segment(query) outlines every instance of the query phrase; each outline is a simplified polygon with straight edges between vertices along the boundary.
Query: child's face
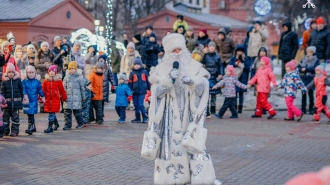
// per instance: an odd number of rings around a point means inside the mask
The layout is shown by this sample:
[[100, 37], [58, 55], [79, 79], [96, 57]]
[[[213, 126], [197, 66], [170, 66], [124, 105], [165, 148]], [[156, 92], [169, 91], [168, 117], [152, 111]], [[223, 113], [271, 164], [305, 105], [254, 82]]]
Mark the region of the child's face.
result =
[[316, 75], [320, 75], [321, 73], [321, 71], [317, 69], [315, 71]]
[[119, 79], [119, 83], [122, 84], [125, 82], [124, 79]]
[[7, 73], [7, 75], [9, 78], [13, 78], [15, 74], [15, 72], [11, 71]]
[[74, 68], [70, 68], [69, 71], [70, 74], [72, 74], [76, 73], [76, 69]]
[[103, 73], [103, 72], [102, 68], [97, 67], [96, 70], [97, 72], [102, 73]]
[[138, 70], [138, 68], [139, 70], [141, 66], [139, 64], [135, 64], [134, 67], [134, 69]]
[[309, 50], [307, 50], [307, 56], [311, 57], [311, 55], [312, 57], [314, 53], [312, 52], [314, 51]]
[[289, 67], [286, 67], [286, 72], [288, 73], [292, 71], [293, 70]]
[[133, 53], [134, 51], [134, 49], [130, 47], [128, 47], [127, 52], [129, 53]]
[[33, 79], [35, 76], [35, 72], [33, 71], [29, 71], [28, 73], [27, 71], [27, 75], [29, 79]]
[[226, 74], [227, 76], [231, 76], [231, 71], [230, 70], [226, 70]]
[[215, 47], [213, 46], [209, 46], [209, 52], [213, 53], [214, 51], [215, 53]]
[[55, 72], [53, 71], [49, 71], [49, 75], [52, 77], [56, 76], [55, 75]]
[[265, 66], [265, 61], [261, 60], [260, 61], [260, 66], [263, 66], [261, 67]]
[[102, 58], [100, 58], [99, 61], [100, 62], [104, 63], [106, 61]]
[[237, 55], [242, 55], [244, 53], [241, 51], [237, 51]]
[[154, 42], [155, 40], [155, 38], [154, 37], [150, 37], [150, 42]]
[[265, 51], [261, 51], [260, 53], [260, 57], [266, 56], [266, 52]]
[[188, 30], [187, 33], [188, 36], [192, 36], [193, 32], [190, 30]]

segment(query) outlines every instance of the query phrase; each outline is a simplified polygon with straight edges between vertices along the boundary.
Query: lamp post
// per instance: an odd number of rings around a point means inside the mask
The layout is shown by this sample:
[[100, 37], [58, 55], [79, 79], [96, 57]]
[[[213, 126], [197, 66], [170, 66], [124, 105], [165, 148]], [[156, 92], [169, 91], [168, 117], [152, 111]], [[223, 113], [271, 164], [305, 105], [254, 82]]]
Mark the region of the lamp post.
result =
[[95, 34], [98, 35], [99, 30], [100, 20], [94, 20], [95, 30]]

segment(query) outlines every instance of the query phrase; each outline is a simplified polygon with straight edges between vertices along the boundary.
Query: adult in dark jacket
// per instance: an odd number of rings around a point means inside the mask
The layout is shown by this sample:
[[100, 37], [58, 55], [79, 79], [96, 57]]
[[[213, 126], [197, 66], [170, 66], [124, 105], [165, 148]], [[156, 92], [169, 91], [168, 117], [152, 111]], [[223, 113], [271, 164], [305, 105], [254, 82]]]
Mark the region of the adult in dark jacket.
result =
[[[208, 45], [209, 47], [209, 51], [206, 55], [205, 53], [203, 60], [201, 62], [209, 73], [211, 74], [209, 81], [214, 84], [216, 84], [220, 79], [221, 81], [223, 74], [224, 76], [224, 72], [222, 64], [220, 57], [220, 55], [215, 52], [216, 45], [214, 42], [210, 42]], [[210, 111], [211, 109], [211, 114], [215, 114], [216, 110], [216, 95], [222, 92], [220, 88], [212, 90], [210, 89], [209, 93], [211, 96], [211, 106]], [[209, 107], [208, 105], [207, 108], [207, 116], [210, 116]]]
[[[146, 30], [143, 34], [141, 41], [141, 42], [144, 46], [147, 42], [148, 43], [149, 40], [152, 33], [155, 34], [153, 31], [153, 26], [149, 25], [150, 26], [146, 26]], [[157, 41], [157, 38], [156, 39]]]
[[158, 63], [158, 54], [160, 51], [159, 45], [157, 43], [155, 39], [156, 39], [155, 35], [152, 33], [150, 36], [148, 43], [146, 43], [146, 58], [147, 56], [146, 62], [147, 70], [150, 71], [150, 68], [156, 66]]
[[208, 45], [208, 43], [212, 40], [210, 40], [208, 35], [207, 33], [207, 29], [204, 29], [204, 28], [200, 30], [199, 33], [198, 37], [196, 41], [196, 45], [202, 44], [204, 47]]
[[[248, 47], [250, 35], [250, 33], [254, 28], [254, 26], [252, 26], [248, 29], [247, 34], [247, 36], [244, 41], [245, 52], [244, 50], [244, 52], [247, 57], [247, 55]], [[249, 61], [252, 62], [254, 61]]]
[[116, 84], [118, 84], [118, 80], [117, 75], [120, 71], [121, 59], [121, 57], [119, 51], [116, 47], [116, 42], [113, 40], [111, 40], [111, 63], [110, 63], [112, 70], [113, 76]]
[[150, 84], [148, 80], [148, 76], [147, 72], [143, 67], [141, 59], [137, 57], [134, 62], [134, 66], [133, 70], [130, 74], [129, 81], [129, 86], [130, 88], [133, 93], [133, 101], [135, 109], [135, 119], [131, 121], [133, 122], [131, 123], [141, 123], [141, 115], [142, 113], [143, 122], [142, 120], [143, 124], [148, 122], [148, 117], [145, 110], [144, 103], [145, 95], [147, 94], [147, 90], [150, 90]]
[[315, 46], [316, 48], [316, 53], [315, 53], [320, 62], [321, 63], [325, 62], [328, 59], [330, 59], [330, 31], [326, 25], [325, 27], [325, 22], [322, 17], [319, 17], [316, 21], [317, 30], [316, 28], [311, 34], [309, 42], [309, 46]]
[[145, 45], [143, 45], [143, 43], [141, 41], [141, 34], [138, 34], [133, 37], [133, 41], [135, 44], [135, 51], [136, 49], [139, 53], [141, 57], [142, 63], [145, 64], [146, 64], [146, 58]]
[[[301, 79], [305, 85], [306, 86], [311, 82], [314, 80], [315, 74], [315, 68], [320, 64], [318, 59], [316, 55], [314, 55], [316, 48], [315, 46], [309, 46], [306, 51], [307, 51], [307, 55], [302, 60], [299, 64], [298, 67], [299, 75]], [[313, 114], [314, 112], [314, 88], [308, 90], [309, 102], [309, 110], [310, 114]], [[302, 110], [306, 115], [306, 107], [307, 101], [306, 103], [307, 97], [307, 95], [303, 93], [302, 96]]]
[[58, 73], [62, 72], [62, 76], [63, 80], [66, 74], [66, 71], [68, 67], [69, 62], [71, 61], [75, 61], [75, 59], [73, 55], [71, 53], [71, 47], [66, 43], [61, 45], [61, 49], [60, 54], [56, 55], [53, 63], [57, 65], [58, 67]]
[[[243, 84], [247, 85], [249, 79], [250, 67], [251, 66], [250, 62], [248, 58], [244, 53], [245, 50], [244, 45], [240, 44], [238, 44], [236, 49], [235, 52], [235, 56], [232, 57], [229, 63], [229, 65], [235, 66], [233, 67], [236, 68], [240, 65], [238, 64], [243, 62], [244, 66], [243, 70], [241, 74], [238, 78], [239, 82], [243, 83]], [[243, 104], [244, 100], [244, 92], [246, 92], [246, 89], [242, 89], [238, 87], [236, 87], [236, 96], [235, 101], [236, 109], [238, 106], [238, 113], [242, 113]], [[239, 104], [237, 107], [237, 97], [239, 97]]]
[[48, 49], [49, 47], [49, 43], [47, 42], [42, 42], [41, 44], [41, 48], [37, 53], [35, 58], [34, 65], [37, 70], [37, 74], [40, 75], [41, 79], [41, 83], [43, 83], [43, 80], [45, 79], [45, 75], [49, 72], [48, 71], [49, 66], [53, 64], [54, 57], [54, 53], [50, 50]]
[[193, 29], [193, 27], [189, 26], [188, 25], [188, 29], [186, 33], [185, 34], [186, 44], [187, 48], [190, 52], [191, 54], [195, 48], [196, 40], [194, 36]]
[[61, 44], [62, 40], [61, 36], [56, 36], [55, 35], [54, 40], [55, 45], [52, 51], [55, 55], [56, 57], [59, 53], [60, 55], [61, 49]]
[[19, 133], [19, 124], [20, 126], [19, 119], [19, 109], [22, 109], [23, 91], [21, 80], [19, 77], [19, 72], [16, 71], [14, 65], [10, 63], [8, 63], [6, 68], [6, 72], [4, 80], [2, 83], [1, 89], [1, 93], [4, 97], [5, 98], [7, 103], [7, 107], [4, 108], [3, 116], [3, 120], [5, 127], [5, 135], [9, 135], [10, 129], [9, 130], [10, 122], [10, 117], [12, 121], [11, 132], [10, 136], [16, 137]]
[[283, 24], [284, 31], [281, 35], [280, 43], [279, 48], [279, 59], [282, 60], [282, 79], [286, 72], [285, 69], [285, 64], [295, 58], [298, 48], [298, 35], [294, 32], [292, 30], [292, 24], [291, 22], [287, 22]]
[[224, 28], [220, 28], [218, 32], [218, 35], [214, 40], [217, 46], [216, 49], [217, 52], [220, 56], [223, 63], [224, 69], [227, 66], [232, 56], [234, 55], [236, 47], [236, 44], [232, 38], [228, 36]]

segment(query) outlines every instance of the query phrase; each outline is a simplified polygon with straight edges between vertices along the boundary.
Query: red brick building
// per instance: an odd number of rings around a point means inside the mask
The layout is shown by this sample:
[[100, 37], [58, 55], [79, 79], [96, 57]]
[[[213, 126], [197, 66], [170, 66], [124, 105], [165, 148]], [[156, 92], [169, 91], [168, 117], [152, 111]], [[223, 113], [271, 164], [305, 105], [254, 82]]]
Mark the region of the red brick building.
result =
[[37, 41], [35, 42], [45, 41], [49, 42], [52, 47], [53, 43], [53, 38], [57, 35], [65, 35], [69, 36], [74, 31], [80, 28], [86, 28], [92, 31], [94, 30], [93, 16], [74, 0], [2, 0], [1, 3], [2, 14], [0, 18], [0, 42], [7, 40], [6, 35], [7, 33], [12, 32], [16, 38], [16, 44], [24, 44], [30, 41]]

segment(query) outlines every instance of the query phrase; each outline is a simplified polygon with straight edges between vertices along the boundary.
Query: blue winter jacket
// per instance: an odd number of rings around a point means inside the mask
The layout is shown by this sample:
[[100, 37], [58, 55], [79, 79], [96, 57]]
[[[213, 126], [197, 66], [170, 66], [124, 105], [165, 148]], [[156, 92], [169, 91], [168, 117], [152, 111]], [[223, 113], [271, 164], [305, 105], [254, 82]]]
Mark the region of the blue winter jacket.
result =
[[115, 106], [120, 106], [127, 107], [128, 105], [128, 101], [127, 97], [132, 95], [132, 91], [131, 90], [127, 84], [120, 84], [116, 89], [116, 99]]
[[45, 97], [43, 90], [42, 92], [41, 82], [35, 78], [33, 79], [28, 79], [28, 78], [22, 81], [23, 90], [23, 94], [25, 95], [28, 95], [29, 103], [29, 108], [28, 110], [24, 110], [24, 114], [37, 114], [38, 112], [38, 95], [40, 95], [40, 97]]

